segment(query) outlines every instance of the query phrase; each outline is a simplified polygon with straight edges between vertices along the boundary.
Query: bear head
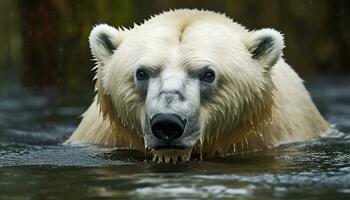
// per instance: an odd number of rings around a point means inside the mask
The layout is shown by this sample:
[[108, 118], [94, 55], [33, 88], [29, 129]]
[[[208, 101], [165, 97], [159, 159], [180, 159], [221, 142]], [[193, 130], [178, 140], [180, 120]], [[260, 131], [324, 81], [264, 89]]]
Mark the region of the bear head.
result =
[[96, 71], [96, 78], [97, 100], [100, 105], [103, 116], [110, 121], [113, 127], [126, 127], [117, 134], [131, 138], [131, 146], [141, 148], [150, 149], [158, 161], [175, 162], [179, 159], [187, 160], [194, 151], [212, 155], [216, 153], [226, 153], [238, 142], [244, 139], [244, 135], [252, 129], [259, 129], [259, 124], [266, 123], [269, 118], [274, 103], [273, 98], [274, 85], [271, 78], [273, 67], [281, 58], [283, 45], [283, 36], [278, 32], [272, 29], [265, 29], [250, 31], [223, 15], [208, 11], [186, 10], [178, 10], [161, 14], [150, 19], [141, 25], [136, 25], [131, 29], [121, 28], [117, 29], [105, 24], [95, 26], [90, 35], [89, 40], [92, 53], [97, 62]]

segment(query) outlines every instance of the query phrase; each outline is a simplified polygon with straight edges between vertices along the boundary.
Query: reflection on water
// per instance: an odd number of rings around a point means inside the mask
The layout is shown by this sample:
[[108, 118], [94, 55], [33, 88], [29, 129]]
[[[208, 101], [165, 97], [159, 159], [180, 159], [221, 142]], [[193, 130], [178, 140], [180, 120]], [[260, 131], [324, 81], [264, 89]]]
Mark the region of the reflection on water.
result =
[[[338, 130], [332, 136], [315, 141], [284, 145], [264, 152], [260, 152], [243, 155], [235, 155], [202, 161], [195, 160], [189, 163], [175, 165], [157, 164], [146, 161], [142, 154], [111, 149], [106, 149], [89, 146], [66, 146], [59, 144], [69, 136], [79, 122], [78, 117], [86, 107], [81, 104], [88, 104], [90, 98], [78, 98], [67, 97], [58, 91], [51, 89], [43, 92], [39, 95], [14, 87], [1, 88], [0, 96], [0, 199], [27, 198], [39, 199], [70, 198], [134, 198], [138, 199], [163, 198], [229, 198], [236, 197], [240, 199], [308, 199], [312, 198], [323, 199], [342, 199], [350, 197], [350, 79], [325, 79], [321, 78], [308, 85], [317, 104], [323, 114]], [[131, 153], [136, 156], [130, 157]]]

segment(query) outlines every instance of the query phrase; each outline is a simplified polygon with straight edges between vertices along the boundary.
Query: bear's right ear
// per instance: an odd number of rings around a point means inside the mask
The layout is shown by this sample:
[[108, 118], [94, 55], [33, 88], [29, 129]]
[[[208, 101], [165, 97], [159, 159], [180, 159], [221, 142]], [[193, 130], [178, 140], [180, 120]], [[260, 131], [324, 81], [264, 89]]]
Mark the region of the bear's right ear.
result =
[[117, 48], [125, 37], [125, 34], [123, 34], [123, 31], [120, 31], [113, 27], [106, 24], [102, 24], [95, 26], [91, 32], [89, 38], [89, 42], [92, 54], [99, 64], [103, 65], [107, 63], [110, 59]]

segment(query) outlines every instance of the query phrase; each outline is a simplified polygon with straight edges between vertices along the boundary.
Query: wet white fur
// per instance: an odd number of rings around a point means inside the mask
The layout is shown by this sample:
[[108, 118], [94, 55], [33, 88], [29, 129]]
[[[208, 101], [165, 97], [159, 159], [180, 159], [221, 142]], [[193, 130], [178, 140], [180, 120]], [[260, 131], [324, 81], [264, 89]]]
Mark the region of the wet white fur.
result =
[[[282, 35], [275, 30], [269, 29], [250, 31], [223, 15], [208, 11], [189, 10], [185, 9], [166, 12], [152, 18], [141, 25], [136, 25], [130, 30], [117, 30], [106, 25], [95, 26], [90, 36], [90, 44], [93, 54], [97, 60], [97, 81], [96, 86], [98, 93], [95, 101], [85, 113], [79, 126], [66, 143], [72, 144], [83, 143], [111, 146], [133, 147], [143, 151], [142, 124], [144, 117], [144, 100], [135, 90], [131, 77], [137, 66], [144, 65], [153, 66], [160, 70], [168, 70], [183, 74], [186, 70], [211, 64], [215, 66], [220, 75], [220, 91], [216, 92], [214, 99], [211, 103], [202, 103], [200, 110], [202, 133], [199, 142], [202, 150], [211, 155], [216, 152], [221, 154], [259, 150], [284, 143], [309, 140], [320, 137], [329, 127], [328, 123], [324, 120], [314, 105], [300, 78], [286, 62], [281, 57], [284, 45]], [[258, 59], [252, 59], [251, 51], [256, 45], [257, 39], [267, 36], [275, 40], [271, 51]], [[114, 44], [119, 48], [111, 55], [96, 41], [96, 34], [101, 32], [110, 35]]]

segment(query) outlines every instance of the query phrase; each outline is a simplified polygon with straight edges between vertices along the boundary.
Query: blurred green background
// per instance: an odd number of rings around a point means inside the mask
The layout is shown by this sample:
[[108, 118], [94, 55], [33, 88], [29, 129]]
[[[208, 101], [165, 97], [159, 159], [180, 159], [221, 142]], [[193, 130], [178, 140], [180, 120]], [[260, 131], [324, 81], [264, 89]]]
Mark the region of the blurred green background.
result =
[[135, 0], [101, 0], [97, 1], [57, 0], [0, 0], [0, 84], [11, 82], [32, 88], [39, 88], [43, 86], [57, 86], [66, 90], [71, 93], [86, 91], [92, 91], [93, 85], [91, 70], [94, 64], [91, 59], [90, 51], [88, 45], [88, 36], [94, 24], [107, 23], [114, 26], [121, 26], [130, 27], [135, 22], [139, 24], [151, 15], [170, 9], [181, 8], [202, 8], [225, 13], [236, 21], [251, 29], [257, 29], [267, 27], [272, 27], [284, 33], [286, 43], [286, 47], [284, 52], [287, 62], [305, 79], [320, 75], [342, 74], [350, 74], [350, 52], [349, 48], [350, 40], [350, 28], [348, 20], [350, 19], [350, 1], [344, 0], [325, 0], [321, 1], [311, 0], [218, 0], [214, 1], [192, 0], [173, 1], [167, 0], [151, 0], [147, 1]]

